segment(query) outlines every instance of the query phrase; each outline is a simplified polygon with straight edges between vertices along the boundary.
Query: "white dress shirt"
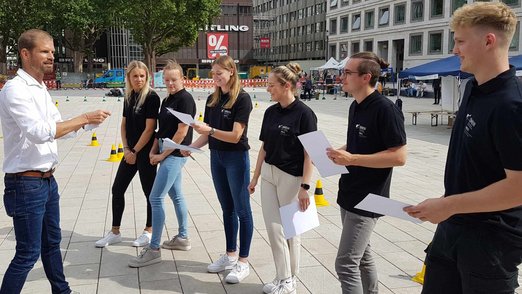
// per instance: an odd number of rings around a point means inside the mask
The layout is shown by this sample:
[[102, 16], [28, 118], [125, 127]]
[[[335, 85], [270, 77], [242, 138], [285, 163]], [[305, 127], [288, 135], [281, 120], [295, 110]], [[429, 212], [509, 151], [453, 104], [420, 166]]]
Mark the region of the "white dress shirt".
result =
[[61, 121], [61, 116], [54, 104], [46, 87], [43, 83], [39, 83], [23, 69], [18, 69], [16, 77], [8, 81], [0, 92], [0, 116], [4, 138], [4, 152], [3, 173], [16, 173], [31, 170], [48, 171], [58, 164], [57, 144], [55, 140], [56, 130], [56, 122]]

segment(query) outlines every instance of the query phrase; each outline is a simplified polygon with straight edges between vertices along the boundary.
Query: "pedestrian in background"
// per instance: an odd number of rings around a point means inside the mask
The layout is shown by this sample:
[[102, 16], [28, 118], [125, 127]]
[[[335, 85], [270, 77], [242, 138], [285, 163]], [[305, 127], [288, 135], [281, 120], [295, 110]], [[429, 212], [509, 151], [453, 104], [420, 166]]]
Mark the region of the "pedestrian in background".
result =
[[301, 246], [300, 235], [289, 239], [285, 238], [281, 221], [280, 208], [293, 202], [299, 202], [300, 210], [305, 211], [310, 203], [309, 192], [313, 167], [311, 160], [299, 140], [297, 136], [317, 130], [317, 118], [313, 111], [301, 101], [295, 98], [296, 86], [301, 68], [297, 62], [275, 68], [269, 75], [267, 91], [271, 94], [271, 99], [277, 103], [269, 107], [264, 114], [260, 136], [262, 143], [257, 159], [256, 166], [252, 180], [248, 187], [251, 194], [254, 190], [261, 175], [261, 200], [263, 215], [276, 269], [276, 276], [274, 280], [264, 285], [263, 292], [283, 294], [296, 292], [296, 276], [299, 272], [300, 252]]
[[380, 215], [354, 208], [370, 193], [389, 198], [392, 173], [393, 167], [404, 165], [406, 160], [406, 137], [403, 114], [391, 100], [376, 91], [375, 87], [382, 69], [388, 67], [388, 63], [371, 52], [361, 52], [351, 56], [342, 72], [343, 76], [343, 90], [352, 94], [355, 100], [350, 104], [347, 137], [347, 143], [339, 149], [328, 148], [327, 155], [335, 164], [346, 166], [349, 172], [340, 176], [337, 202], [340, 207], [342, 226], [342, 232], [335, 264], [335, 268], [340, 281], [343, 294], [378, 294], [378, 284], [377, 269], [373, 257], [370, 242], [371, 235]]
[[28, 274], [40, 256], [46, 276], [50, 283], [52, 293], [72, 293], [69, 284], [65, 279], [61, 252], [60, 248], [61, 238], [59, 196], [57, 183], [53, 174], [58, 163], [57, 139], [73, 136], [81, 128], [89, 124], [99, 125], [110, 115], [110, 111], [102, 110], [86, 113], [66, 121], [62, 121], [61, 116], [54, 104], [43, 81], [44, 75], [52, 73], [54, 64], [54, 39], [46, 32], [35, 28], [22, 33], [18, 40], [18, 51], [22, 65], [15, 77], [7, 82], [0, 93], [0, 118], [2, 123], [4, 151], [3, 171], [5, 174], [3, 203], [7, 215], [12, 217], [16, 241], [16, 253], [5, 273], [0, 290], [0, 294], [17, 294], [21, 292]]
[[[240, 82], [236, 66], [233, 59], [228, 56], [221, 56], [212, 63], [212, 72], [216, 90], [207, 98], [204, 117], [204, 124], [197, 124], [193, 125], [195, 131], [201, 135], [191, 146], [199, 148], [208, 143], [210, 151], [211, 172], [214, 185], [223, 213], [223, 218], [226, 241], [226, 253], [207, 267], [208, 272], [215, 273], [231, 269], [225, 280], [229, 283], [239, 283], [251, 273], [248, 259], [253, 232], [253, 221], [248, 188], [250, 177], [249, 145], [247, 135], [248, 121], [253, 108], [250, 96], [240, 88]], [[237, 238], [239, 230], [239, 254], [237, 246]], [[189, 151], [183, 154], [190, 155]]]
[[150, 74], [146, 65], [140, 61], [133, 61], [128, 64], [126, 75], [126, 82], [123, 116], [121, 124], [121, 137], [124, 147], [124, 155], [117, 172], [112, 188], [112, 229], [101, 239], [95, 243], [96, 247], [105, 247], [122, 241], [120, 230], [121, 221], [125, 206], [125, 193], [135, 175], [139, 171], [140, 182], [145, 196], [147, 211], [146, 221], [144, 231], [131, 245], [138, 247], [147, 246], [150, 242], [152, 227], [152, 212], [149, 197], [156, 174], [156, 166], [150, 163], [149, 154], [154, 141], [154, 132], [160, 104], [160, 98], [150, 87]]
[[182, 122], [167, 109], [171, 109], [194, 117], [196, 113], [196, 106], [192, 95], [183, 88], [183, 70], [179, 64], [173, 61], [169, 61], [163, 70], [163, 79], [169, 95], [162, 101], [158, 118], [159, 127], [152, 147], [149, 156], [151, 164], [159, 166], [149, 199], [152, 209], [152, 236], [150, 245], [144, 248], [138, 257], [131, 259], [128, 266], [135, 267], [142, 267], [161, 262], [160, 243], [165, 221], [164, 197], [168, 193], [173, 203], [178, 223], [178, 233], [170, 240], [163, 243], [162, 248], [176, 250], [191, 250], [191, 245], [188, 233], [188, 214], [187, 207], [182, 190], [182, 171], [187, 159], [181, 154], [179, 149], [164, 149], [163, 139], [167, 138], [178, 144], [185, 145], [192, 143], [192, 128]]

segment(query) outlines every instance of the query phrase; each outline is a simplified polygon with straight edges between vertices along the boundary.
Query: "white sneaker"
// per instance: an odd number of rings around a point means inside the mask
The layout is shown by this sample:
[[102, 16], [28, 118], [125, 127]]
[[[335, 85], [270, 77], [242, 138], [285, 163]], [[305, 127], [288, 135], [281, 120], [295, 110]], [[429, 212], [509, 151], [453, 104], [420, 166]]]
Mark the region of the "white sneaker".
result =
[[263, 293], [268, 294], [272, 293], [279, 285], [281, 281], [276, 278], [273, 281], [268, 283], [263, 286]]
[[[292, 277], [285, 280], [279, 280], [276, 278], [271, 282], [264, 285], [263, 288], [263, 293], [267, 294], [278, 293], [288, 293], [286, 292], [277, 292], [279, 291], [283, 291], [279, 288], [284, 288], [284, 284], [289, 283], [291, 283], [292, 287], [291, 287], [287, 285], [286, 288], [291, 291], [293, 287], [294, 291], [295, 291], [297, 287], [296, 286], [297, 281], [295, 276]], [[290, 293], [294, 293], [292, 292], [287, 292]]]
[[233, 267], [231, 272], [227, 275], [225, 279], [227, 283], [235, 284], [240, 282], [249, 275], [250, 271], [249, 263], [245, 263], [240, 261], [237, 261], [237, 262]]
[[296, 282], [293, 277], [285, 279], [279, 282], [279, 284], [275, 290], [269, 294], [296, 294]]
[[226, 270], [232, 269], [232, 268], [237, 262], [237, 258], [235, 257], [230, 257], [226, 254], [222, 255], [221, 256], [221, 257], [213, 263], [209, 265], [208, 264], [207, 271], [213, 273], [217, 273]]
[[122, 240], [121, 233], [119, 234], [115, 234], [111, 231], [109, 231], [103, 238], [97, 241], [96, 240], [95, 246], [99, 248], [103, 248], [109, 245], [110, 245], [121, 242]]
[[152, 235], [148, 231], [144, 231], [134, 242], [133, 240], [132, 246], [137, 247], [141, 247], [146, 246], [150, 244], [151, 237]]
[[159, 250], [154, 250], [149, 247], [145, 247], [138, 256], [131, 259], [128, 263], [129, 267], [138, 268], [162, 262], [161, 261], [161, 251]]

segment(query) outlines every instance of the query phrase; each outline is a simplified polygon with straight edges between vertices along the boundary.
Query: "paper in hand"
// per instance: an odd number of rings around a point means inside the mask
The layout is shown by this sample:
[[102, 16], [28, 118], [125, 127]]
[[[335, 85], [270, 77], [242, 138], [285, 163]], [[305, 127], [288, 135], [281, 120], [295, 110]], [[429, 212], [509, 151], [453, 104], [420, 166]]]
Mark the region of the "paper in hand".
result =
[[298, 136], [298, 138], [301, 142], [304, 148], [310, 157], [312, 161], [318, 170], [322, 177], [326, 177], [338, 174], [344, 174], [349, 173], [346, 167], [341, 165], [337, 165], [329, 159], [326, 153], [326, 149], [331, 147], [331, 145], [322, 131], [318, 130], [318, 131], [311, 132]]
[[403, 208], [411, 205], [406, 203], [369, 193], [359, 204], [355, 205], [355, 208], [371, 212], [394, 217], [410, 221], [416, 223], [422, 223], [422, 221], [407, 214], [403, 209]]
[[171, 108], [168, 108], [167, 106], [167, 110], [172, 114], [177, 117], [180, 121], [188, 125], [195, 124], [196, 122], [192, 116], [188, 114], [176, 111]]
[[203, 153], [203, 150], [185, 145], [181, 145], [176, 143], [170, 139], [168, 138], [163, 138], [163, 144], [162, 148], [166, 150], [171, 149], [175, 149], [184, 150], [197, 153]]

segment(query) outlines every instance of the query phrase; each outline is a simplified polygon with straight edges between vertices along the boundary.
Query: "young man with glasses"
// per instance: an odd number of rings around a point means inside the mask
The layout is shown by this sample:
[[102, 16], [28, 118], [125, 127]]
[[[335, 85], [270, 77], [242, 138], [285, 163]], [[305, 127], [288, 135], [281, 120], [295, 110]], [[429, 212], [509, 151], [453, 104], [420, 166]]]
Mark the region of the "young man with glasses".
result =
[[340, 206], [343, 229], [335, 265], [343, 293], [348, 294], [378, 293], [378, 281], [376, 267], [371, 253], [370, 238], [372, 232], [380, 215], [353, 208], [370, 193], [385, 197], [389, 197], [390, 186], [393, 166], [404, 166], [406, 159], [406, 136], [404, 128], [404, 118], [401, 112], [392, 101], [375, 90], [375, 86], [380, 75], [382, 68], [387, 68], [388, 64], [371, 52], [362, 52], [351, 56], [342, 72], [343, 91], [348, 92], [356, 99], [349, 108], [349, 119], [346, 145], [336, 150], [329, 148], [326, 155], [335, 163], [346, 167], [350, 173], [342, 175], [339, 181], [339, 188], [337, 202]]

